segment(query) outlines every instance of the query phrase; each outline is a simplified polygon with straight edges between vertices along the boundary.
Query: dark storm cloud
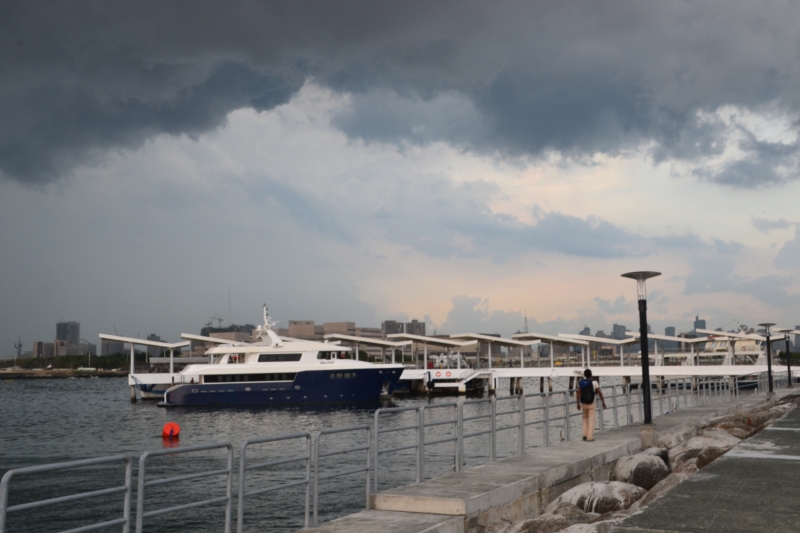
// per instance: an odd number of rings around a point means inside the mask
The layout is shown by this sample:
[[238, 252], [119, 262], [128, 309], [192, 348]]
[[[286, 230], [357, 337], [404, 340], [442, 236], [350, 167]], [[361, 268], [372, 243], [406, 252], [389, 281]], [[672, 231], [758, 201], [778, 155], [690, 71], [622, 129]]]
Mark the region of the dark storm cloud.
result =
[[[22, 182], [44, 183], [110, 149], [136, 147], [158, 134], [197, 135], [220, 126], [229, 112], [244, 107], [266, 110], [286, 102], [308, 80], [351, 95], [351, 105], [334, 120], [351, 137], [397, 143], [425, 143], [439, 140], [480, 153], [534, 157], [554, 151], [578, 159], [598, 153], [615, 154], [648, 144], [655, 160], [693, 160], [721, 153], [731, 133], [724, 124], [702, 117], [729, 105], [758, 112], [767, 107], [795, 119], [800, 113], [797, 27], [800, 17], [797, 4], [773, 2], [697, 3], [666, 1], [654, 3], [623, 2], [541, 3], [513, 2], [234, 2], [4, 2], [0, 12], [0, 172]], [[763, 143], [746, 136], [737, 142], [746, 157], [730, 164], [696, 171], [699, 178], [737, 187], [779, 184], [797, 176], [797, 144]]]

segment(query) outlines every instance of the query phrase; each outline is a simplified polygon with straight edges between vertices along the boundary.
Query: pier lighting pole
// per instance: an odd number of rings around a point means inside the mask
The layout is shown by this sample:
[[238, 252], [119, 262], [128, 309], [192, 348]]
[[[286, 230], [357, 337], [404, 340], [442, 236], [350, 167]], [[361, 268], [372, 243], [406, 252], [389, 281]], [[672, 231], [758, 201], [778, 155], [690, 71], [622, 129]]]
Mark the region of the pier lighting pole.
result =
[[792, 381], [792, 375], [790, 357], [791, 359], [790, 343], [789, 336], [788, 332], [785, 332], [786, 337], [785, 340], [786, 351], [787, 361], [788, 383], [788, 388], [793, 388]]
[[770, 328], [776, 324], [774, 323], [763, 323], [758, 325], [765, 328], [766, 332], [766, 343], [768, 371], [768, 400], [772, 399], [773, 393], [773, 380], [771, 362], [771, 351], [770, 332]]
[[651, 395], [651, 390], [649, 372], [649, 354], [647, 320], [646, 289], [646, 280], [661, 275], [659, 272], [641, 271], [622, 274], [622, 277], [633, 279], [637, 281], [637, 288], [638, 304], [640, 323], [640, 334], [643, 396], [644, 424], [652, 424]]

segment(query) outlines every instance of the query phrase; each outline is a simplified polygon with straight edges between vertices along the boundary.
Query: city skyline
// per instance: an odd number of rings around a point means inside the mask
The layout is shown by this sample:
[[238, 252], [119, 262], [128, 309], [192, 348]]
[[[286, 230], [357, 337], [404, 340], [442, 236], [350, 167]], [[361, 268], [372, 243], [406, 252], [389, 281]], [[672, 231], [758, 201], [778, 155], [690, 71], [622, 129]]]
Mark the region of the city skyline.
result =
[[800, 218], [795, 207], [800, 196], [800, 64], [794, 51], [800, 47], [800, 6], [781, 2], [717, 5], [666, 0], [658, 3], [545, 4], [505, 1], [489, 4], [335, 2], [310, 11], [299, 3], [143, 3], [98, 5], [84, 2], [5, 2], [0, 9], [5, 44], [0, 88], [0, 302], [0, 357], [11, 357], [14, 343], [50, 339], [52, 324], [67, 318], [81, 322], [83, 337], [94, 343], [100, 331], [133, 337], [155, 332], [170, 341], [219, 315], [228, 323], [257, 323], [265, 301], [278, 320], [352, 321], [374, 327], [384, 320], [419, 320], [438, 332], [489, 331], [507, 335], [521, 329], [526, 312], [530, 331], [557, 333], [637, 324], [636, 287], [620, 273], [654, 269], [663, 275], [648, 282], [648, 319], [654, 332], [670, 325], [686, 332], [699, 314], [711, 328], [771, 322], [787, 327], [800, 322]]

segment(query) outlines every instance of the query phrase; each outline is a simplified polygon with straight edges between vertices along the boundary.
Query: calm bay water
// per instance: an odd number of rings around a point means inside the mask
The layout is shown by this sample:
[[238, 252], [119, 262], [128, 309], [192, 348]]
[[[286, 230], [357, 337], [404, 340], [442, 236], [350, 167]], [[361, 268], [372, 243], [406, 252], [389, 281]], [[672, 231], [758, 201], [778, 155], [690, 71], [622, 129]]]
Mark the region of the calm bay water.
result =
[[[373, 423], [374, 410], [380, 407], [399, 407], [456, 402], [454, 397], [396, 399], [387, 404], [270, 408], [158, 408], [154, 402], [130, 403], [126, 379], [83, 379], [14, 380], [0, 383], [0, 474], [11, 468], [120, 454], [134, 456], [134, 487], [138, 457], [143, 451], [162, 449], [161, 428], [169, 420], [181, 425], [180, 447], [232, 441], [235, 451], [234, 469], [238, 472], [239, 446], [245, 439]], [[8, 532], [48, 533], [86, 524], [86, 519], [105, 520], [121, 517], [122, 496], [110, 496], [34, 511], [24, 511], [8, 515]], [[123, 477], [121, 465], [61, 474], [48, 474], [17, 479], [12, 482], [9, 504], [122, 485]], [[247, 499], [244, 530], [271, 533], [280, 533], [302, 528], [304, 490], [298, 487]], [[365, 474], [356, 474], [320, 483], [320, 520], [328, 520], [363, 508], [365, 504]], [[224, 495], [224, 480], [219, 476], [147, 489], [146, 509], [155, 509]], [[146, 519], [145, 531], [221, 531], [223, 507], [217, 505]], [[148, 479], [226, 467], [223, 451], [157, 458], [148, 463]], [[413, 449], [380, 457], [380, 490], [414, 481], [415, 458]], [[248, 474], [248, 487], [259, 488], [301, 479], [305, 471], [297, 464]], [[453, 471], [454, 464], [452, 442], [426, 448], [426, 474], [430, 477]], [[256, 446], [247, 452], [253, 463], [302, 454], [299, 440], [280, 444]], [[488, 461], [488, 435], [465, 439], [467, 465]], [[364, 451], [322, 461], [322, 473], [364, 465]], [[326, 436], [324, 443], [328, 451], [365, 444], [365, 432]], [[498, 456], [510, 455], [516, 450], [517, 430], [512, 428], [499, 434]], [[413, 430], [382, 436], [381, 449], [414, 443]], [[387, 415], [381, 427], [398, 427], [415, 423], [415, 412]], [[452, 434], [452, 426], [447, 424], [426, 430], [427, 442]], [[529, 447], [541, 445], [541, 426], [531, 426], [525, 434]], [[454, 408], [432, 409], [427, 420], [454, 419]], [[488, 404], [468, 406], [470, 415], [489, 413]], [[538, 390], [538, 380], [525, 380], [526, 393]], [[514, 401], [499, 402], [498, 412], [516, 408]], [[516, 415], [506, 415], [497, 426], [516, 424]], [[551, 443], [559, 440], [559, 421], [551, 427]], [[487, 428], [486, 421], [471, 422], [472, 432]], [[528, 421], [539, 419], [541, 411], [528, 414]], [[573, 419], [572, 431], [579, 431], [578, 419]]]

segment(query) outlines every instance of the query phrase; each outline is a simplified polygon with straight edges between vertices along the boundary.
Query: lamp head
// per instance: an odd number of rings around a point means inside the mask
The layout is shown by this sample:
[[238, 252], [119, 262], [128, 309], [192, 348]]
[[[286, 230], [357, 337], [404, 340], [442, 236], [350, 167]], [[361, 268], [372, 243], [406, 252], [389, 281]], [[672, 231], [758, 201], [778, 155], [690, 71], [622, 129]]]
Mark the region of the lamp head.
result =
[[645, 271], [637, 271], [623, 274], [620, 276], [632, 279], [637, 281], [637, 291], [638, 299], [642, 300], [646, 299], [646, 288], [645, 281], [648, 279], [661, 275], [661, 272]]
[[770, 327], [777, 325], [774, 323], [762, 323], [757, 325], [764, 327], [766, 331], [766, 332], [769, 336], [770, 331]]

